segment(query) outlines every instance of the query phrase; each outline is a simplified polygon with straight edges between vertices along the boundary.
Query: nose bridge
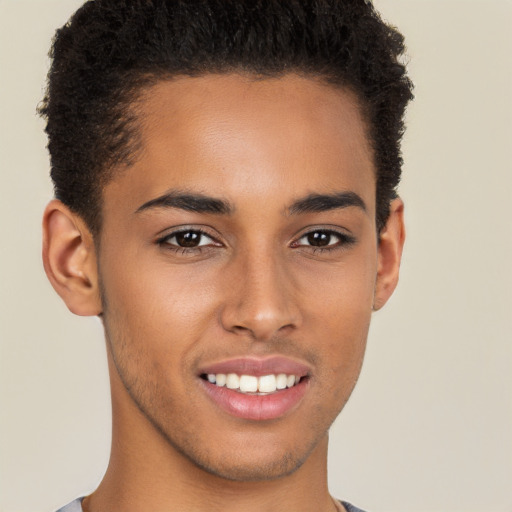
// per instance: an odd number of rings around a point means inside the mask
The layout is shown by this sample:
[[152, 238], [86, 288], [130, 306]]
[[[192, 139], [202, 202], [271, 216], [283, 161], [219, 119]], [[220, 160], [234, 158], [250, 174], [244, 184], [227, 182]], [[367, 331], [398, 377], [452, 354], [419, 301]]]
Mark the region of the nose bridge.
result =
[[232, 289], [224, 305], [222, 321], [225, 328], [230, 331], [243, 332], [249, 332], [255, 339], [264, 340], [269, 339], [285, 327], [297, 327], [299, 320], [299, 311], [294, 299], [293, 284], [291, 276], [286, 266], [285, 258], [269, 244], [260, 244], [258, 248], [248, 249], [241, 252], [233, 263], [234, 281]]

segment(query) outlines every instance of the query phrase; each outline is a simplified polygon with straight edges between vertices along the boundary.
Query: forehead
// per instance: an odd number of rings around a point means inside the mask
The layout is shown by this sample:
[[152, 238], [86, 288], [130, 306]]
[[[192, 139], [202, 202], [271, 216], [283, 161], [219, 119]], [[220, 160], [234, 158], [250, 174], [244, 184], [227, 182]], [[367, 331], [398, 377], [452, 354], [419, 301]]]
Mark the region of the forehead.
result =
[[105, 188], [105, 200], [110, 194], [109, 189], [120, 192], [141, 204], [172, 189], [190, 190], [227, 198], [232, 202], [268, 198], [303, 196], [309, 193], [327, 193], [333, 190], [352, 190], [365, 198], [365, 202], [373, 208], [375, 189], [374, 165], [366, 128], [357, 99], [352, 92], [331, 86], [320, 81], [291, 74], [283, 77], [262, 79], [237, 74], [176, 78], [160, 82], [144, 91], [136, 106], [141, 150], [135, 163]]

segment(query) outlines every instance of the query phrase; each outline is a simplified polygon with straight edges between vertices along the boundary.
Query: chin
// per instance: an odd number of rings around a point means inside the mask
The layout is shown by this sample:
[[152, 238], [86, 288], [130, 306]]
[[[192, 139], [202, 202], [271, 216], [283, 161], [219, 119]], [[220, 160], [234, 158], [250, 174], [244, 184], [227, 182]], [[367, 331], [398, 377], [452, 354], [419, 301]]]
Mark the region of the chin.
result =
[[201, 469], [214, 476], [235, 482], [260, 482], [274, 480], [287, 476], [293, 473], [301, 467], [306, 457], [298, 459], [295, 454], [286, 453], [278, 459], [274, 458], [267, 460], [238, 460], [223, 461], [216, 464], [212, 461], [195, 460], [189, 459]]
[[327, 442], [327, 436], [311, 436], [307, 439], [298, 439], [297, 436], [289, 435], [287, 441], [283, 442], [282, 436], [275, 437], [270, 433], [259, 435], [253, 432], [249, 435], [251, 442], [245, 435], [241, 437], [234, 435], [227, 439], [223, 436], [210, 438], [210, 442], [206, 443], [198, 436], [177, 437], [166, 435], [167, 441], [177, 451], [190, 463], [197, 468], [215, 477], [235, 482], [261, 482], [275, 480], [291, 475], [298, 470], [311, 456], [314, 451], [318, 449], [322, 451]]

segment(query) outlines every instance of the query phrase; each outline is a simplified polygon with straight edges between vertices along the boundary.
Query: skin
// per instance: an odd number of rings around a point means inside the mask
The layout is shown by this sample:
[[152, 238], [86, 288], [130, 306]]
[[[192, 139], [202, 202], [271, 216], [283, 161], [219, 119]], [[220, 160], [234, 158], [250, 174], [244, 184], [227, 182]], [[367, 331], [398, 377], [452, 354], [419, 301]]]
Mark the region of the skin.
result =
[[[361, 369], [372, 310], [382, 307], [396, 286], [404, 237], [402, 201], [393, 200], [388, 223], [377, 238], [375, 219], [375, 171], [364, 122], [354, 94], [297, 75], [261, 80], [236, 74], [173, 79], [161, 82], [144, 93], [138, 105], [142, 150], [133, 166], [120, 170], [103, 191], [103, 226], [96, 244], [83, 221], [58, 201], [52, 201], [45, 210], [43, 255], [47, 275], [72, 312], [82, 315], [102, 315], [106, 333], [113, 404], [113, 442], [110, 464], [101, 486], [83, 504], [89, 511], [297, 511], [336, 510], [327, 488], [326, 472], [328, 429], [349, 398]], [[204, 392], [197, 372], [202, 366], [236, 357], [282, 355], [310, 366], [308, 390], [298, 405], [276, 420], [254, 421], [237, 418], [220, 409]], [[193, 212], [169, 206], [142, 206], [169, 193], [203, 194], [224, 201], [232, 210], [228, 213]], [[363, 203], [318, 211], [295, 211], [291, 205], [314, 194], [329, 195], [349, 192]], [[200, 248], [179, 248], [176, 229], [201, 230]], [[319, 250], [309, 233], [326, 236], [329, 250]]]

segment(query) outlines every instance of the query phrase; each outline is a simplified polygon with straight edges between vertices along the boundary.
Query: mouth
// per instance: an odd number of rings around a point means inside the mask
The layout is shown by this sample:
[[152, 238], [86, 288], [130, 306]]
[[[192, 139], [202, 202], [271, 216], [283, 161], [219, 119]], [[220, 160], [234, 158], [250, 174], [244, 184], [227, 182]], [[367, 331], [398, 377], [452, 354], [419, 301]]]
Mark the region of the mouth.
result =
[[277, 356], [264, 359], [250, 358], [241, 358], [217, 363], [201, 369], [198, 377], [204, 391], [215, 406], [225, 413], [246, 420], [268, 420], [277, 419], [285, 416], [297, 408], [310, 387], [310, 369], [308, 365], [294, 361], [288, 358]]
[[235, 373], [219, 373], [215, 374], [211, 373], [209, 374], [201, 374], [200, 377], [204, 380], [220, 388], [224, 387], [239, 393], [249, 395], [265, 396], [295, 387], [308, 376], [281, 373], [264, 375], [260, 376], [243, 374], [239, 375]]

